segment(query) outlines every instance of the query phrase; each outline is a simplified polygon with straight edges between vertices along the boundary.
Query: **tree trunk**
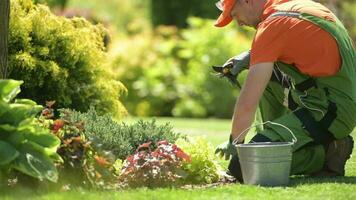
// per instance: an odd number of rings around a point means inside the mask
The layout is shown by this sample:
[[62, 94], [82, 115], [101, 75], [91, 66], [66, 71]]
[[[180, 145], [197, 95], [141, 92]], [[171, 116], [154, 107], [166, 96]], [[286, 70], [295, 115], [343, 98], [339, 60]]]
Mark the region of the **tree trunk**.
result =
[[7, 76], [8, 58], [8, 36], [9, 22], [10, 4], [10, 0], [0, 0], [0, 68], [1, 72], [0, 73], [0, 78], [4, 80]]

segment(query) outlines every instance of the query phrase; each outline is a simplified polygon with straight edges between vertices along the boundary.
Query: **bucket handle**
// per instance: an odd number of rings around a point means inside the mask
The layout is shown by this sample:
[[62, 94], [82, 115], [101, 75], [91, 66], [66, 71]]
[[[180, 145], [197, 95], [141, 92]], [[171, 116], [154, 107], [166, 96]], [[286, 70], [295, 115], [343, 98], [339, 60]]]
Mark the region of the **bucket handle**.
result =
[[234, 139], [232, 143], [235, 145], [239, 144], [238, 143], [238, 139], [239, 141], [240, 137], [244, 136], [246, 132], [250, 130], [250, 129], [255, 127], [257, 126], [264, 125], [268, 123], [275, 125], [280, 126], [283, 128], [284, 128], [289, 131], [293, 138], [292, 141], [293, 144], [296, 144], [297, 143], [297, 139], [292, 130], [287, 127], [281, 124], [275, 122], [269, 121], [267, 121], [265, 122], [254, 125], [251, 126], [245, 129], [238, 137]]

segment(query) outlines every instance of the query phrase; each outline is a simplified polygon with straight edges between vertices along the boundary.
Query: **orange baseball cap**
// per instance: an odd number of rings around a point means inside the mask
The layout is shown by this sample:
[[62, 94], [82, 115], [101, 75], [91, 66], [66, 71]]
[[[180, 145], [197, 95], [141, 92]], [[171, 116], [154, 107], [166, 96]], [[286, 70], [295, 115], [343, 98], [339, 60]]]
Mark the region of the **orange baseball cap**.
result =
[[230, 14], [233, 7], [235, 3], [235, 0], [220, 0], [215, 4], [219, 10], [223, 11], [222, 12], [219, 17], [216, 21], [214, 25], [217, 27], [223, 27], [229, 24], [233, 19]]

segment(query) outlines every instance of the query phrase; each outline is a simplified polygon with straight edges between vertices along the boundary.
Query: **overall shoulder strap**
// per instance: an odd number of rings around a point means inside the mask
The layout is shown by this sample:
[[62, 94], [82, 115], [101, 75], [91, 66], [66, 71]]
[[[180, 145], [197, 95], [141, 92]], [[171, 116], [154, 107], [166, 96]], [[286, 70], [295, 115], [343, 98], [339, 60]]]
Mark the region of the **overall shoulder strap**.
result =
[[281, 16], [285, 16], [297, 18], [301, 18], [301, 14], [299, 12], [291, 11], [277, 11], [275, 12], [268, 17], [269, 18]]

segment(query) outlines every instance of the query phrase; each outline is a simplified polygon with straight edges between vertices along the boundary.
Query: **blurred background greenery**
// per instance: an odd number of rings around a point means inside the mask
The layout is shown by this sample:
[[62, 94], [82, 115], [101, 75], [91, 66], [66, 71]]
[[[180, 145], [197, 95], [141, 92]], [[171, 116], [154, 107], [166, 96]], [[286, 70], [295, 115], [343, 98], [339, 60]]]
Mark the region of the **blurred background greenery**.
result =
[[[125, 0], [31, 0], [37, 4], [47, 4], [55, 15], [69, 18], [82, 17], [96, 25], [91, 27], [79, 19], [75, 18], [71, 25], [64, 21], [59, 27], [55, 19], [52, 24], [47, 23], [46, 27], [36, 27], [38, 32], [45, 32], [49, 34], [58, 33], [57, 39], [51, 38], [51, 43], [62, 44], [64, 49], [77, 49], [76, 60], [72, 60], [73, 54], [63, 55], [62, 51], [52, 54], [43, 52], [44, 39], [34, 32], [23, 26], [24, 21], [12, 22], [12, 32], [10, 29], [10, 38], [24, 38], [14, 27], [25, 29], [31, 37], [35, 35], [40, 48], [28, 49], [30, 55], [37, 51], [35, 62], [24, 55], [26, 44], [25, 39], [18, 43], [14, 42], [10, 45], [10, 65], [28, 69], [22, 74], [9, 73], [11, 77], [26, 80], [34, 80], [38, 83], [44, 82], [45, 84], [24, 83], [24, 97], [34, 99], [41, 103], [48, 99], [58, 100], [60, 106], [72, 108], [83, 111], [94, 105], [102, 113], [110, 113], [120, 119], [127, 114], [137, 116], [211, 117], [222, 118], [231, 118], [235, 99], [238, 94], [238, 89], [212, 75], [211, 65], [222, 65], [228, 58], [249, 49], [254, 30], [237, 27], [234, 23], [223, 29], [214, 28], [213, 24], [219, 13], [215, 6], [216, 0]], [[321, 0], [321, 2], [333, 10], [344, 23], [355, 42], [356, 36], [356, 2], [352, 0]], [[80, 78], [84, 84], [92, 84], [95, 89], [77, 94], [75, 90], [84, 87], [75, 81]], [[47, 60], [52, 58], [51, 62], [39, 62], [41, 67], [37, 71], [33, 71], [37, 61]], [[80, 33], [69, 32], [73, 27], [82, 27]], [[93, 45], [81, 45], [84, 41], [95, 40]], [[19, 2], [23, 6], [28, 0], [12, 0]], [[38, 71], [44, 71], [42, 77], [37, 77]], [[63, 82], [62, 76], [71, 81], [70, 83]], [[30, 19], [33, 28], [37, 19]], [[65, 71], [57, 70], [63, 66], [67, 66]], [[242, 74], [239, 78], [243, 80], [246, 74]], [[99, 73], [104, 78], [95, 78]], [[56, 25], [56, 29], [46, 28]], [[49, 73], [48, 65], [53, 66]], [[119, 95], [120, 101], [114, 100]], [[95, 32], [96, 36], [87, 32]], [[42, 89], [47, 84], [47, 90]], [[74, 41], [79, 44], [73, 46]], [[102, 41], [104, 45], [97, 45]], [[27, 8], [23, 7], [24, 14]], [[47, 19], [51, 15], [45, 15]]]

